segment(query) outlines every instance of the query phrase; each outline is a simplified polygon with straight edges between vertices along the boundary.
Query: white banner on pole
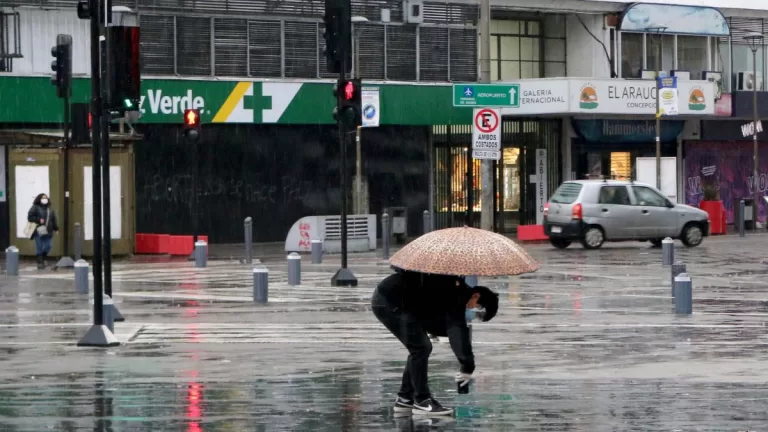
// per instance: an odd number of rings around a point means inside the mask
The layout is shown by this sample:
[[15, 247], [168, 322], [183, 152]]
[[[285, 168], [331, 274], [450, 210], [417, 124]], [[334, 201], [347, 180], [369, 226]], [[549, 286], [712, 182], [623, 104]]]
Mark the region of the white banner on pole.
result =
[[536, 149], [536, 156], [535, 164], [536, 169], [535, 178], [536, 190], [537, 224], [539, 225], [543, 224], [543, 217], [544, 207], [548, 200], [547, 159], [547, 149]]

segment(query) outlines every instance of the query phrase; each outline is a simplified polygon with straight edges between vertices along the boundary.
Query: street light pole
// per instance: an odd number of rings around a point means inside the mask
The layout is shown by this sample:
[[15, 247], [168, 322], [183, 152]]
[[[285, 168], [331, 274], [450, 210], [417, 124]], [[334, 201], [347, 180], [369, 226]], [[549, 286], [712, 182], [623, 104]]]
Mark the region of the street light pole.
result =
[[646, 28], [646, 32], [657, 37], [651, 37], [656, 41], [655, 72], [656, 90], [655, 103], [656, 107], [655, 111], [655, 135], [656, 157], [656, 188], [661, 190], [661, 143], [660, 134], [661, 130], [660, 99], [660, 81], [661, 59], [661, 49], [663, 34], [667, 28], [666, 26], [656, 26]]
[[[359, 126], [355, 130], [356, 157], [355, 193], [353, 203], [353, 210], [355, 214], [363, 214], [367, 212], [363, 204], [362, 181], [362, 166], [361, 143], [361, 127]], [[362, 31], [361, 23], [370, 22], [367, 18], [360, 16], [354, 16], [350, 19], [354, 26], [353, 37], [354, 68], [353, 70], [355, 78], [361, 78], [360, 73], [360, 38]]]
[[760, 33], [751, 33], [743, 38], [748, 42], [753, 55], [753, 122], [752, 126], [753, 138], [753, 192], [754, 196], [753, 213], [753, 230], [757, 232], [757, 225], [759, 213], [760, 189], [758, 158], [758, 111], [757, 86], [756, 63], [756, 55], [758, 47], [762, 47], [762, 43], [764, 36]]

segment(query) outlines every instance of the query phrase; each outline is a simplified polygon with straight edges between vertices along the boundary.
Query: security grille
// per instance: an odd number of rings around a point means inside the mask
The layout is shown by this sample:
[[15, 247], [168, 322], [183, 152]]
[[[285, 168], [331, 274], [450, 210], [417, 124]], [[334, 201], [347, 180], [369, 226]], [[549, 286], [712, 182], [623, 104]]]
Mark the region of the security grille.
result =
[[394, 80], [411, 81], [416, 80], [417, 76], [416, 69], [416, 37], [417, 27], [405, 26], [388, 26], [386, 32], [387, 79]]
[[141, 32], [141, 51], [140, 49], [142, 71], [149, 74], [166, 75], [172, 75], [176, 73], [175, 68], [175, 17], [169, 16], [163, 16], [143, 15], [140, 20]]
[[317, 52], [318, 40], [317, 42], [318, 26], [316, 23], [298, 22], [284, 22], [284, 30], [283, 34], [284, 46], [285, 70], [285, 77], [294, 78], [314, 77], [317, 73], [317, 65], [318, 59]]
[[477, 49], [478, 45], [476, 29], [472, 28], [450, 28], [450, 80], [455, 81], [475, 81], [478, 75], [477, 66]]
[[359, 59], [360, 63], [358, 67], [360, 77], [366, 79], [372, 79], [383, 80], [385, 76], [386, 58], [383, 54], [384, 49], [383, 46], [385, 26], [380, 24], [355, 24], [355, 32], [358, 41]]
[[420, 73], [419, 79], [423, 81], [445, 81], [449, 80], [449, 50], [445, 48], [449, 47], [449, 29], [438, 27], [425, 27], [420, 29], [419, 45]]
[[247, 63], [243, 60], [247, 58], [248, 44], [248, 22], [244, 19], [220, 19], [214, 19], [214, 25], [215, 73], [219, 76], [247, 76]]
[[281, 39], [274, 36], [280, 34], [281, 30], [281, 22], [277, 21], [257, 21], [253, 20], [248, 22], [248, 50], [249, 76], [268, 77], [281, 77], [282, 73], [281, 62]]
[[[351, 215], [347, 217], [347, 232], [348, 238], [368, 238], [371, 227], [369, 227], [369, 220], [367, 216], [357, 216]], [[325, 220], [325, 238], [328, 240], [337, 240], [341, 238], [341, 220], [339, 216], [327, 216]]]
[[210, 18], [184, 17], [179, 16], [176, 21], [177, 67], [177, 73], [183, 75], [190, 75], [194, 76], [207, 75], [212, 75], [211, 64], [212, 66], [211, 45], [211, 26], [212, 22]]

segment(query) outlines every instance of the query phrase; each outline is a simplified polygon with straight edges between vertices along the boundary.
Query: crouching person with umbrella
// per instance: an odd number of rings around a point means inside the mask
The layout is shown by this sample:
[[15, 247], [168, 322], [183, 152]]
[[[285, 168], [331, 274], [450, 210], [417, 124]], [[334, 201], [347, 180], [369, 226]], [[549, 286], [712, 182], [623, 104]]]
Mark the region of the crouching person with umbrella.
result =
[[475, 366], [468, 323], [480, 307], [484, 311], [482, 321], [488, 321], [494, 317], [498, 309], [498, 295], [486, 287], [470, 288], [460, 277], [426, 274], [417, 272], [399, 271], [379, 284], [372, 298], [373, 313], [382, 324], [399, 339], [409, 352], [401, 385], [395, 405], [395, 411], [431, 415], [450, 415], [454, 411], [443, 406], [433, 398], [428, 386], [428, 362], [432, 347], [428, 333], [438, 336], [447, 336], [461, 367], [456, 379], [463, 386], [469, 385]]
[[432, 397], [428, 385], [428, 361], [432, 347], [428, 334], [448, 337], [453, 351], [460, 363], [460, 370], [455, 376], [460, 388], [469, 385], [475, 366], [468, 322], [476, 317], [484, 321], [492, 320], [498, 309], [498, 295], [486, 287], [469, 287], [461, 275], [495, 276], [510, 275], [532, 272], [538, 269], [538, 264], [521, 247], [505, 237], [486, 231], [465, 227], [434, 231], [417, 239], [396, 253], [389, 262], [397, 272], [383, 280], [377, 287], [372, 299], [373, 313], [382, 324], [399, 339], [409, 352], [398, 397], [395, 403], [395, 411], [429, 415], [451, 415], [454, 411], [443, 406]]

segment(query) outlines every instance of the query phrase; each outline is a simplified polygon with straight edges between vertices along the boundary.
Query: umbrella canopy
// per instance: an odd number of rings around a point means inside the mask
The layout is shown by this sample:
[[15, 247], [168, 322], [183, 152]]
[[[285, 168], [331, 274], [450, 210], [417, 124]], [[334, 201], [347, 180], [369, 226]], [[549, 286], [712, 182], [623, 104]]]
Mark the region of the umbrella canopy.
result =
[[426, 273], [462, 276], [493, 276], [516, 275], [533, 272], [539, 268], [539, 264], [520, 246], [513, 241], [501, 235], [488, 231], [467, 227], [443, 229], [431, 232], [416, 239], [394, 254], [390, 260], [391, 265], [401, 269]]

